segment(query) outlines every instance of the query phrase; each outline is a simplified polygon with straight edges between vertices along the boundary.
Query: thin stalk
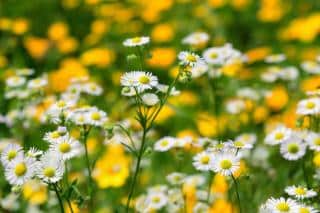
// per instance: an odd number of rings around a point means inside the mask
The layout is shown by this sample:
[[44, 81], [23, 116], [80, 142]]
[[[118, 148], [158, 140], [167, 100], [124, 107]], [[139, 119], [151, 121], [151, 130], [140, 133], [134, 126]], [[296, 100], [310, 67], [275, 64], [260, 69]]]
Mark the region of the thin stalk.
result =
[[308, 188], [310, 188], [310, 185], [309, 180], [307, 174], [305, 163], [305, 161], [303, 158], [301, 164], [304, 177], [304, 180]]
[[241, 213], [242, 212], [241, 207], [241, 203], [239, 194], [238, 185], [238, 184], [234, 176], [231, 174], [231, 176], [233, 180], [235, 187], [236, 194], [239, 208], [239, 213]]
[[[69, 189], [70, 186], [68, 178], [69, 171], [68, 168], [67, 161], [65, 161], [65, 183], [68, 189]], [[67, 201], [67, 203], [71, 213], [72, 213], [74, 212], [69, 198], [70, 197], [70, 193], [69, 192], [66, 199]]]
[[89, 209], [92, 209], [93, 205], [93, 187], [92, 174], [90, 162], [88, 151], [87, 142], [87, 138], [89, 134], [90, 130], [91, 129], [87, 130], [84, 127], [83, 130], [81, 132], [81, 138], [83, 145], [84, 143], [85, 151], [85, 157], [88, 174], [88, 193], [90, 197], [89, 204]]
[[211, 189], [213, 180], [213, 172], [209, 171], [209, 181], [208, 185], [207, 200], [208, 205], [210, 202]]
[[137, 159], [137, 161], [133, 178], [131, 185], [130, 190], [127, 201], [126, 206], [126, 212], [129, 212], [130, 206], [130, 202], [134, 193], [135, 186], [136, 184], [140, 169], [140, 165], [142, 158], [144, 150], [145, 143], [146, 141], [146, 136], [147, 130], [144, 126], [143, 131], [142, 142], [140, 148]]
[[64, 210], [62, 199], [59, 192], [56, 184], [52, 184], [53, 187], [55, 192], [58, 199], [61, 212], [62, 213], [66, 212]]

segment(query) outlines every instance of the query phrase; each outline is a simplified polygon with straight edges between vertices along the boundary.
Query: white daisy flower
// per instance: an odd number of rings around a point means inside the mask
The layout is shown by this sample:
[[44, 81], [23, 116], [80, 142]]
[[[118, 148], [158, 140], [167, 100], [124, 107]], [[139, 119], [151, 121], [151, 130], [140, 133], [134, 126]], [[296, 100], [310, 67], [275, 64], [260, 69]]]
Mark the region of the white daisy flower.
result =
[[148, 207], [154, 210], [158, 210], [162, 208], [167, 204], [168, 200], [167, 196], [163, 193], [151, 193], [147, 195], [146, 202], [148, 205]]
[[306, 144], [299, 138], [295, 136], [292, 136], [286, 141], [280, 144], [280, 152], [285, 159], [292, 161], [297, 160], [301, 158], [305, 155], [306, 151]]
[[290, 138], [292, 134], [292, 131], [289, 129], [283, 126], [280, 126], [278, 127], [267, 135], [265, 139], [265, 143], [271, 145], [276, 145], [284, 142]]
[[19, 87], [25, 84], [26, 82], [26, 78], [19, 76], [11, 76], [13, 77], [8, 77], [10, 78], [6, 79], [6, 85], [9, 87]]
[[244, 100], [238, 99], [231, 99], [233, 100], [228, 100], [226, 104], [226, 108], [227, 112], [231, 113], [232, 114], [238, 114], [244, 110], [245, 108], [245, 104]]
[[71, 137], [67, 138], [64, 138], [55, 142], [50, 144], [50, 151], [58, 153], [61, 155], [63, 160], [67, 160], [80, 155], [82, 153], [83, 149], [83, 148], [80, 142], [77, 140]]
[[89, 124], [89, 119], [87, 115], [88, 112], [86, 111], [84, 111], [77, 109], [75, 110], [74, 110], [68, 115], [67, 120], [69, 120], [76, 124], [76, 125], [80, 126]]
[[18, 69], [15, 71], [17, 75], [22, 76], [29, 76], [33, 74], [34, 74], [35, 70], [34, 72], [34, 69], [28, 68], [20, 68], [22, 69]]
[[203, 186], [204, 183], [205, 185], [206, 180], [204, 176], [202, 175], [189, 175], [191, 176], [186, 176], [188, 177], [184, 178], [185, 184], [193, 186], [198, 186], [196, 187]]
[[42, 155], [43, 153], [43, 151], [36, 149], [38, 148], [32, 147], [26, 152], [26, 156], [32, 158], [36, 159], [37, 157]]
[[9, 164], [5, 167], [5, 176], [7, 181], [12, 185], [18, 185], [18, 186], [22, 185], [27, 181], [31, 179], [34, 175], [35, 168], [37, 163], [36, 162], [33, 158], [24, 157], [22, 156], [18, 156], [20, 157], [16, 158]]
[[245, 87], [240, 89], [237, 91], [237, 96], [240, 98], [244, 98], [252, 100], [259, 100], [260, 96], [258, 92], [255, 90], [249, 87]]
[[45, 182], [48, 183], [55, 183], [62, 179], [65, 170], [64, 163], [64, 162], [60, 154], [55, 152], [49, 152], [51, 151], [47, 152], [42, 156], [38, 165], [36, 171], [37, 176]]
[[91, 82], [84, 84], [83, 87], [83, 92], [87, 93], [88, 94], [98, 96], [102, 94], [103, 90], [98, 84]]
[[146, 93], [142, 95], [141, 98], [144, 104], [148, 106], [153, 106], [155, 105], [160, 101], [157, 95], [152, 93]]
[[62, 130], [61, 128], [59, 132], [59, 127], [57, 130], [50, 132], [45, 133], [44, 137], [43, 139], [48, 142], [51, 143], [56, 143], [56, 142], [65, 138], [68, 138], [69, 136], [68, 132], [64, 131], [63, 132], [63, 128]]
[[106, 122], [108, 120], [107, 115], [107, 113], [94, 107], [86, 113], [86, 118], [89, 124], [90, 124], [94, 126], [103, 126]]
[[273, 213], [296, 213], [298, 206], [298, 204], [293, 200], [289, 198], [287, 199], [286, 199], [282, 197], [277, 199], [273, 198], [268, 199], [266, 203], [266, 208], [272, 212]]
[[311, 150], [316, 150], [314, 151], [320, 152], [320, 134], [313, 132], [309, 132], [311, 133], [308, 133], [305, 139], [305, 140], [308, 144]]
[[189, 34], [189, 35], [184, 38], [183, 37], [182, 43], [185, 44], [192, 46], [195, 46], [202, 45], [208, 42], [209, 38], [209, 35], [207, 33], [203, 32], [196, 32]]
[[292, 80], [290, 81], [297, 79], [297, 78], [299, 75], [299, 71], [296, 67], [292, 66], [284, 68], [283, 68], [279, 74], [279, 78], [283, 79], [284, 80]]
[[[159, 84], [155, 87], [157, 88], [159, 92], [163, 93], [167, 93], [169, 88], [169, 87], [168, 85], [160, 84]], [[175, 87], [172, 87], [170, 93], [170, 95], [175, 96], [179, 95], [180, 94], [180, 90], [179, 92]]]
[[145, 36], [141, 36], [143, 37], [137, 37], [126, 39], [123, 43], [124, 46], [131, 47], [142, 46], [148, 44], [150, 42], [150, 38]]
[[245, 142], [247, 141], [241, 140], [237, 140], [231, 141], [231, 140], [227, 142], [226, 141], [226, 145], [237, 149], [251, 149], [253, 148], [253, 144], [249, 143]]
[[23, 150], [21, 146], [17, 144], [13, 143], [10, 143], [2, 150], [1, 155], [1, 161], [4, 166], [6, 166], [14, 160], [18, 158], [24, 157], [23, 156]]
[[298, 186], [289, 186], [285, 188], [285, 192], [289, 195], [294, 197], [298, 199], [303, 199], [315, 197], [317, 194], [314, 190], [305, 188], [306, 187]]
[[208, 171], [212, 169], [212, 162], [214, 158], [214, 156], [212, 154], [205, 151], [202, 151], [193, 157], [193, 165], [197, 170], [202, 171]]
[[197, 54], [190, 52], [187, 51], [183, 51], [178, 54], [178, 58], [180, 61], [180, 63], [181, 65], [193, 67], [199, 63], [203, 63], [202, 59]]
[[206, 62], [211, 65], [223, 65], [225, 62], [225, 56], [222, 47], [213, 47], [206, 49], [203, 54], [203, 57]]
[[158, 78], [151, 73], [150, 72], [138, 71], [131, 71], [133, 72], [128, 72], [126, 73], [122, 76], [120, 81], [122, 86], [131, 87], [135, 87], [139, 93], [147, 89], [152, 89], [152, 88], [157, 86], [158, 84]]
[[297, 114], [302, 115], [312, 115], [319, 114], [320, 110], [320, 98], [314, 97], [316, 98], [310, 98], [299, 101], [297, 108]]
[[162, 138], [155, 143], [154, 148], [155, 151], [164, 152], [169, 150], [174, 147], [175, 143], [175, 138], [171, 137], [164, 137]]
[[193, 68], [192, 66], [191, 73], [191, 77], [193, 78], [197, 78], [201, 76], [206, 73], [209, 69], [208, 65], [205, 63], [197, 63]]
[[41, 77], [39, 78], [33, 79], [28, 82], [27, 87], [27, 88], [32, 89], [39, 89], [45, 87], [48, 83], [47, 77], [46, 79], [45, 77]]
[[310, 74], [320, 74], [320, 64], [314, 61], [306, 61], [302, 62], [301, 66], [303, 70]]
[[286, 60], [286, 55], [284, 54], [273, 54], [275, 55], [270, 55], [265, 58], [264, 61], [267, 63], [278, 63], [282, 62]]
[[210, 212], [209, 209], [210, 209], [208, 205], [206, 203], [198, 202], [194, 205], [193, 210], [192, 212], [195, 213], [201, 213]]
[[252, 144], [252, 145], [256, 143], [257, 139], [257, 136], [255, 134], [251, 133], [244, 133], [236, 137], [234, 141], [241, 141], [245, 143]]
[[219, 153], [221, 154], [217, 154], [212, 161], [212, 170], [224, 176], [229, 176], [231, 175], [240, 168], [240, 163], [239, 158], [232, 154], [226, 153]]
[[304, 204], [299, 204], [298, 207], [297, 212], [300, 213], [318, 213], [319, 211], [314, 208], [310, 206], [308, 206]]
[[180, 184], [184, 183], [184, 179], [186, 176], [185, 174], [177, 172], [173, 172], [175, 173], [172, 173], [168, 175], [167, 174], [166, 180], [172, 185], [182, 185]]

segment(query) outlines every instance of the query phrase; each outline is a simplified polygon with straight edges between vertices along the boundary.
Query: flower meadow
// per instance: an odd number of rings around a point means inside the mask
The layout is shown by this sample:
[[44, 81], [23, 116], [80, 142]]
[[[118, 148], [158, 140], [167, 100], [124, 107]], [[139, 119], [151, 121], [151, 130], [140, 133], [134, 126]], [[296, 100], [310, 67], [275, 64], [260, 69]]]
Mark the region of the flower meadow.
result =
[[47, 0], [1, 0], [0, 6], [0, 212], [39, 213], [45, 212], [72, 213], [156, 213], [320, 213], [320, 2], [313, 0]]

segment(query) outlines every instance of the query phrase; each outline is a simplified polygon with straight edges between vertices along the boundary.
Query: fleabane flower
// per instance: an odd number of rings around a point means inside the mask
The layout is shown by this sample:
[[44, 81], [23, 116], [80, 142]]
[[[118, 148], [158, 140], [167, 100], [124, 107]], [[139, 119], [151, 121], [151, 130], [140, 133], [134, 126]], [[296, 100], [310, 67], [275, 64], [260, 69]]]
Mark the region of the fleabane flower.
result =
[[49, 152], [44, 153], [40, 159], [40, 161], [37, 166], [36, 173], [38, 177], [42, 180], [47, 183], [55, 183], [62, 179], [64, 172], [65, 168], [64, 166], [64, 162], [60, 154], [56, 152], [53, 152], [49, 151]]
[[298, 206], [297, 202], [289, 198], [287, 199], [286, 199], [282, 197], [277, 199], [273, 198], [268, 199], [266, 203], [266, 208], [273, 213], [295, 213], [297, 210]]
[[22, 86], [26, 83], [26, 79], [25, 77], [17, 76], [11, 76], [13, 77], [8, 77], [10, 78], [6, 79], [6, 84], [8, 87], [13, 88]]
[[215, 156], [212, 162], [212, 170], [224, 176], [230, 176], [236, 171], [240, 168], [240, 162], [239, 158], [234, 155], [230, 153], [220, 153], [216, 155]]
[[301, 63], [301, 68], [306, 72], [310, 74], [320, 74], [320, 64], [315, 61], [305, 61]]
[[5, 147], [1, 153], [1, 161], [4, 166], [6, 166], [14, 160], [18, 158], [24, 157], [23, 156], [23, 151], [21, 146], [17, 144], [13, 143], [10, 143]]
[[86, 114], [86, 117], [87, 121], [90, 125], [97, 126], [103, 126], [106, 122], [108, 120], [107, 113], [95, 107], [91, 108]]
[[286, 55], [284, 54], [272, 54], [274, 55], [270, 55], [266, 57], [265, 57], [264, 61], [267, 63], [279, 63], [284, 61], [285, 59], [286, 61]]
[[278, 127], [267, 135], [265, 139], [265, 143], [271, 145], [276, 145], [281, 143], [289, 139], [290, 138], [292, 134], [292, 130], [283, 126], [280, 126]]
[[207, 33], [203, 32], [194, 32], [188, 35], [184, 38], [183, 37], [182, 43], [185, 44], [192, 46], [199, 46], [203, 45], [207, 43], [209, 39], [209, 35]]
[[151, 209], [149, 210], [159, 210], [165, 206], [167, 204], [168, 200], [167, 195], [161, 192], [152, 192], [154, 193], [149, 193], [146, 198], [146, 202], [148, 207], [146, 207]]
[[82, 87], [83, 87], [82, 91], [90, 95], [98, 96], [102, 94], [103, 90], [99, 85], [93, 82], [87, 82], [89, 83], [85, 83]]
[[150, 42], [150, 38], [145, 36], [141, 36], [143, 37], [135, 37], [126, 39], [123, 43], [124, 46], [131, 47], [142, 46], [148, 44]]
[[14, 159], [11, 163], [6, 166], [5, 167], [5, 177], [8, 182], [12, 185], [18, 185], [18, 186], [22, 185], [33, 177], [35, 173], [36, 161], [32, 158], [21, 156], [17, 157], [19, 158]]
[[167, 137], [169, 136], [165, 137], [164, 137], [159, 140], [155, 143], [154, 148], [155, 151], [164, 152], [169, 150], [174, 147], [175, 143], [175, 138], [171, 137]]
[[319, 211], [314, 208], [310, 206], [308, 206], [304, 204], [299, 204], [297, 210], [298, 213], [318, 213]]
[[308, 189], [304, 187], [300, 186], [288, 186], [287, 188], [286, 186], [285, 192], [289, 195], [296, 198], [297, 199], [303, 199], [315, 197], [317, 194], [314, 190]]
[[45, 133], [44, 138], [42, 138], [46, 141], [50, 143], [54, 143], [64, 138], [68, 138], [69, 137], [69, 133], [68, 133], [66, 128], [64, 127], [58, 127], [58, 129], [54, 131]]
[[168, 175], [167, 174], [166, 180], [172, 185], [179, 185], [183, 183], [184, 182], [184, 178], [187, 176], [185, 174], [177, 172], [173, 172], [175, 173], [172, 173]]
[[202, 63], [203, 63], [203, 59], [198, 55], [194, 53], [186, 51], [183, 51], [178, 54], [178, 58], [180, 62], [180, 65], [193, 67], [197, 65], [195, 64]]
[[204, 171], [208, 171], [212, 169], [212, 163], [214, 159], [214, 157], [211, 153], [204, 151], [199, 153], [193, 157], [193, 166], [197, 169], [195, 170]]
[[155, 105], [160, 101], [157, 95], [152, 93], [146, 93], [142, 95], [141, 98], [144, 104], [148, 106], [153, 106]]
[[40, 89], [45, 87], [48, 83], [48, 82], [47, 78], [43, 77], [39, 77], [41, 78], [36, 78], [31, 80], [27, 83], [27, 87], [30, 89]]
[[320, 110], [320, 98], [316, 98], [318, 97], [314, 98], [310, 98], [302, 100], [298, 103], [297, 110], [297, 114], [302, 115], [312, 115], [319, 114]]
[[63, 160], [67, 160], [80, 155], [82, 153], [83, 149], [83, 148], [80, 142], [77, 140], [71, 137], [67, 138], [64, 138], [55, 142], [50, 144], [50, 151], [60, 154]]
[[283, 157], [284, 158], [291, 161], [297, 160], [301, 158], [305, 155], [306, 151], [306, 145], [300, 138], [296, 136], [292, 136], [286, 141], [280, 144], [280, 151]]
[[150, 72], [140, 71], [130, 71], [132, 72], [128, 72], [121, 76], [120, 82], [122, 86], [127, 87], [134, 87], [137, 91], [139, 93], [147, 89], [151, 89], [157, 86], [158, 84], [158, 78], [151, 73]]
[[315, 151], [320, 152], [320, 134], [318, 133], [313, 132], [309, 132], [306, 137], [305, 140], [310, 148], [310, 149]]

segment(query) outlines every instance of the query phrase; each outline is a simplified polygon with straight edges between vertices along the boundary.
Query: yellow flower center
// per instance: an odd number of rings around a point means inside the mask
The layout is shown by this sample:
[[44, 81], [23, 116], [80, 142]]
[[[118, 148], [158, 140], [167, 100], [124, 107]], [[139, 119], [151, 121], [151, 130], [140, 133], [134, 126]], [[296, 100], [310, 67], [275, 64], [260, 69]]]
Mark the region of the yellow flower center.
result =
[[196, 62], [196, 57], [194, 55], [190, 54], [188, 54], [186, 58], [188, 62], [189, 61], [192, 62]]
[[158, 197], [153, 197], [152, 200], [152, 202], [156, 203], [160, 202], [160, 198]]
[[17, 153], [17, 151], [15, 150], [10, 150], [8, 153], [8, 157], [6, 158], [10, 161], [16, 157]]
[[58, 101], [57, 105], [60, 109], [61, 108], [66, 106], [66, 103], [64, 101], [60, 100], [61, 101]]
[[150, 81], [149, 77], [145, 75], [143, 75], [139, 78], [139, 82], [142, 84], [148, 84]]
[[275, 138], [276, 140], [280, 140], [283, 139], [284, 136], [283, 133], [279, 132], [275, 134]]
[[48, 168], [45, 168], [43, 172], [44, 176], [48, 177], [49, 178], [53, 177], [55, 174], [55, 169], [51, 167], [46, 167]]
[[306, 190], [300, 187], [295, 189], [295, 193], [298, 195], [305, 195], [306, 194]]
[[318, 146], [320, 146], [320, 138], [316, 138], [314, 141], [314, 144]]
[[307, 102], [306, 106], [308, 110], [309, 109], [313, 109], [315, 107], [315, 103], [313, 102]]
[[14, 171], [17, 176], [22, 176], [26, 173], [27, 169], [26, 165], [24, 164], [26, 163], [21, 163], [17, 164]]
[[278, 210], [282, 212], [288, 212], [290, 209], [289, 205], [285, 202], [282, 202], [278, 203], [276, 207], [277, 209]]
[[141, 42], [142, 39], [140, 37], [136, 37], [131, 39], [132, 43], [137, 43]]
[[59, 132], [55, 131], [51, 133], [51, 137], [54, 139], [56, 139], [60, 137], [60, 136]]
[[101, 116], [99, 112], [93, 112], [91, 115], [92, 120], [93, 120], [97, 121], [101, 119]]
[[230, 160], [226, 159], [222, 160], [220, 163], [220, 167], [225, 170], [227, 170], [231, 168], [232, 166], [232, 162]]
[[166, 146], [170, 143], [166, 140], [164, 140], [161, 142], [161, 146]]
[[68, 153], [71, 149], [70, 143], [69, 145], [67, 142], [64, 142], [60, 144], [59, 147], [60, 152], [64, 153]]
[[304, 207], [300, 207], [299, 212], [300, 213], [310, 213], [309, 209], [308, 209]]
[[299, 150], [299, 146], [297, 144], [293, 143], [291, 144], [289, 144], [288, 147], [288, 152], [294, 154], [298, 152]]
[[208, 164], [210, 159], [209, 156], [203, 156], [200, 161], [201, 161], [202, 164]]
[[211, 53], [210, 56], [211, 59], [216, 59], [218, 55], [216, 54], [218, 53]]
[[244, 146], [244, 143], [241, 141], [236, 141], [235, 143], [234, 141], [234, 146], [240, 148]]

